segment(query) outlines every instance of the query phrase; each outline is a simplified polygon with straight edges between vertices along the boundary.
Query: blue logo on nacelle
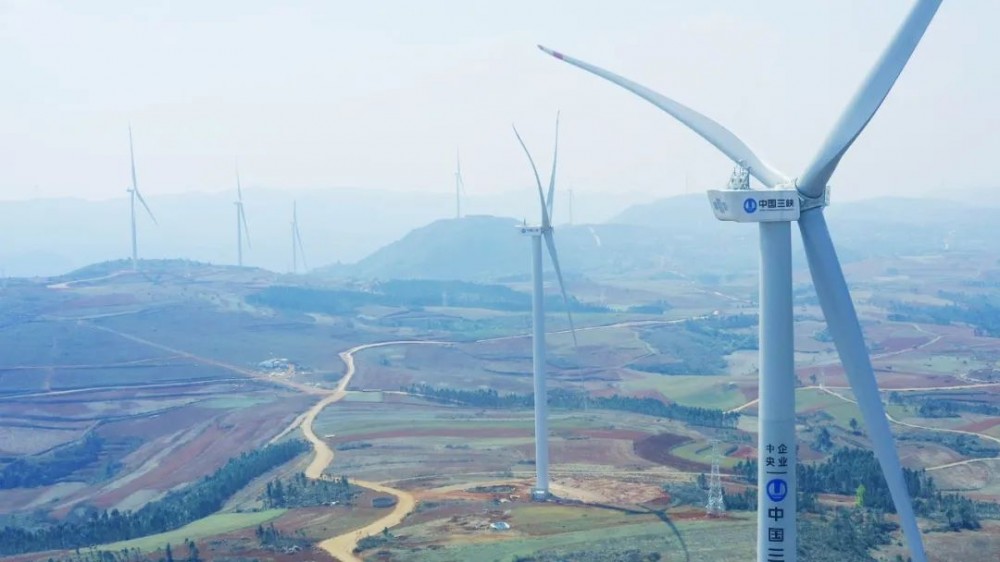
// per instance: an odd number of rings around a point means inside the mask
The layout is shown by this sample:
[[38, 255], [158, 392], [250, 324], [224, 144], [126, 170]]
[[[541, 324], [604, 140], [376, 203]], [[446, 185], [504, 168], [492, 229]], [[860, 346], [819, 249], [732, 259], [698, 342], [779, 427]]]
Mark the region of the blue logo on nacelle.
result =
[[775, 478], [769, 481], [766, 487], [767, 494], [771, 501], [776, 502], [780, 502], [787, 496], [788, 490], [787, 484], [784, 480]]
[[752, 198], [746, 198], [743, 204], [743, 207], [746, 213], [750, 214], [754, 213], [757, 209], [758, 205], [756, 200]]

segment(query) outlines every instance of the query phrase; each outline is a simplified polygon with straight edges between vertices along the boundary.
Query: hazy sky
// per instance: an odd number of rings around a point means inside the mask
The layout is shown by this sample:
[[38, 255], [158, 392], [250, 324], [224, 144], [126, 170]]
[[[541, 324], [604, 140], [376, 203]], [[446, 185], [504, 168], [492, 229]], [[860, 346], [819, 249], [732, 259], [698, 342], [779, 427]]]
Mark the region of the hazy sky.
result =
[[[239, 157], [245, 184], [289, 188], [343, 186], [442, 191], [452, 189], [455, 150], [460, 147], [467, 188], [472, 192], [497, 192], [526, 186], [531, 177], [509, 127], [515, 121], [547, 175], [555, 110], [562, 109], [561, 184], [580, 191], [633, 191], [667, 195], [724, 184], [732, 166], [709, 145], [642, 100], [539, 52], [534, 44], [542, 43], [631, 77], [702, 111], [735, 131], [766, 159], [792, 176], [800, 173], [912, 4], [909, 0], [851, 1], [492, 1], [148, 1], [0, 0], [0, 64], [5, 76], [0, 103], [0, 199], [77, 195], [89, 198], [123, 197], [128, 181], [127, 122], [133, 123], [141, 188], [147, 195], [231, 187], [234, 157]], [[997, 186], [993, 166], [1000, 151], [1000, 33], [1000, 4], [994, 0], [965, 0], [944, 4], [890, 97], [834, 175], [835, 198]]]

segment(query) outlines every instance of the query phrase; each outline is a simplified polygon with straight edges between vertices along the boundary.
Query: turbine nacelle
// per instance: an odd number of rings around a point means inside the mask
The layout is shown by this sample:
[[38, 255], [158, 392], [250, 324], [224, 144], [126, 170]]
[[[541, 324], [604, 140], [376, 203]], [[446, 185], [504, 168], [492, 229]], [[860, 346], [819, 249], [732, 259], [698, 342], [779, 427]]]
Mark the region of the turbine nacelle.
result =
[[716, 218], [721, 221], [744, 222], [786, 222], [798, 220], [800, 213], [799, 192], [793, 188], [782, 188], [780, 189], [755, 189], [747, 190], [739, 189], [709, 190], [707, 194]]
[[517, 227], [520, 231], [521, 234], [529, 236], [544, 236], [548, 232], [552, 232], [553, 228], [550, 226], [543, 226], [537, 225], [531, 226], [524, 224], [526, 225], [517, 225]]

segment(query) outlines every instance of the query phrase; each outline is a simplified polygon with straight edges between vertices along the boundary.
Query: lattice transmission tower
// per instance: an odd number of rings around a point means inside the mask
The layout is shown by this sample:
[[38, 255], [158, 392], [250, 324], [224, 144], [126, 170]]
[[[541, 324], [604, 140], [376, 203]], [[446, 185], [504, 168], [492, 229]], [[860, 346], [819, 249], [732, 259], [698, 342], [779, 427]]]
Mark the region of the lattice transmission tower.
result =
[[725, 514], [725, 506], [721, 481], [720, 468], [720, 457], [718, 448], [719, 442], [716, 440], [712, 440], [712, 463], [709, 481], [708, 500], [706, 508], [708, 517], [719, 517]]

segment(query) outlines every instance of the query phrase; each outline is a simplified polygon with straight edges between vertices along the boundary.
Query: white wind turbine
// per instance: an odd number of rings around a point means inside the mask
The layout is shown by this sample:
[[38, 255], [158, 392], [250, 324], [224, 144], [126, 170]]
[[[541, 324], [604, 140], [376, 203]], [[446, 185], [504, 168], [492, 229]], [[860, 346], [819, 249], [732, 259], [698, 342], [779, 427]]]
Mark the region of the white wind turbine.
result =
[[462, 215], [461, 210], [461, 197], [465, 194], [464, 181], [461, 171], [460, 154], [458, 150], [456, 150], [456, 165], [455, 178], [456, 186], [455, 184], [456, 193], [455, 191], [456, 201], [456, 218], [461, 218]]
[[131, 186], [127, 191], [130, 195], [131, 244], [132, 248], [132, 267], [135, 271], [138, 266], [137, 261], [138, 261], [137, 238], [135, 204], [137, 198], [149, 215], [154, 224], [158, 224], [154, 216], [146, 202], [139, 191], [137, 185], [137, 178], [134, 154], [133, 140], [131, 124], [128, 127], [129, 133], [129, 140], [131, 171], [131, 178], [132, 182]]
[[249, 232], [245, 215], [243, 203], [239, 170], [237, 164], [236, 169], [237, 199], [234, 203], [236, 210], [236, 231], [237, 253], [237, 266], [243, 267], [243, 238], [245, 234], [247, 249], [251, 248]]
[[533, 324], [532, 328], [534, 403], [536, 485], [532, 491], [532, 497], [537, 500], [543, 500], [549, 497], [548, 453], [547, 406], [547, 388], [545, 376], [546, 344], [545, 339], [542, 240], [546, 245], [558, 280], [575, 346], [576, 338], [567, 294], [562, 276], [554, 240], [551, 219], [554, 195], [558, 146], [558, 117], [557, 113], [555, 148], [547, 198], [545, 196], [537, 169], [531, 155], [515, 127], [514, 132], [531, 165], [537, 185], [541, 211], [541, 224], [537, 226], [520, 225], [521, 233], [532, 238], [532, 302]]
[[[544, 52], [613, 82], [651, 102], [699, 134], [768, 188], [764, 190], [728, 190], [709, 192], [717, 218], [760, 223], [761, 282], [760, 291], [760, 373], [757, 561], [796, 561], [794, 393], [793, 328], [791, 284], [790, 221], [797, 219], [816, 292], [831, 335], [868, 428], [874, 449], [886, 479], [914, 562], [926, 562], [923, 545], [860, 325], [822, 211], [828, 200], [827, 182], [844, 154], [874, 115], [904, 67], [940, 5], [940, 0], [919, 0], [846, 109], [815, 158], [800, 177], [792, 179], [765, 163], [741, 140], [717, 122], [673, 100], [611, 72], [540, 46]], [[767, 457], [785, 457], [786, 467], [769, 466]], [[787, 455], [777, 456], [778, 447], [784, 445]]]
[[301, 256], [301, 260], [304, 269], [308, 269], [306, 262], [304, 250], [299, 229], [297, 215], [297, 203], [293, 201], [293, 209], [291, 226], [292, 256], [292, 273], [298, 273], [298, 266]]

